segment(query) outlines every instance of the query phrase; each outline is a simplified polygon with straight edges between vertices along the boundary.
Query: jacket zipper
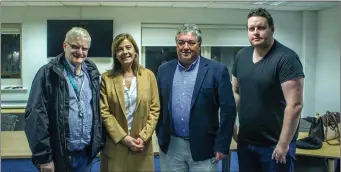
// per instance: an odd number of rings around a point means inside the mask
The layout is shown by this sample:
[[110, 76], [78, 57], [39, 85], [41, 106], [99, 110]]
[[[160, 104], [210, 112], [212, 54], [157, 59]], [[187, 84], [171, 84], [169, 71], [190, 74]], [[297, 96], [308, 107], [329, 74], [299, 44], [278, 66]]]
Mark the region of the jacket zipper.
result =
[[61, 114], [63, 125], [63, 137], [64, 135], [63, 141], [64, 147], [63, 147], [65, 154], [66, 158], [64, 159], [65, 161], [66, 172], [68, 172], [68, 166], [67, 168], [68, 161], [67, 163], [68, 158], [67, 145], [66, 139], [65, 122], [64, 116], [65, 118], [65, 108], [64, 110], [65, 102], [65, 98], [66, 94], [65, 93], [65, 88], [64, 88], [66, 83], [66, 79], [65, 81], [63, 77], [62, 77], [63, 75], [59, 72], [61, 71], [55, 70], [56, 73], [60, 76], [61, 80], [61, 81], [63, 85], [61, 85], [64, 89], [63, 89], [63, 93], [61, 97], [63, 103], [62, 104]]
[[[65, 158], [66, 162], [65, 161], [66, 165], [65, 163], [66, 168], [66, 172], [68, 171], [67, 162], [68, 158], [67, 147], [66, 139], [65, 124], [65, 117], [64, 119], [65, 113], [64, 115], [65, 109], [64, 110], [65, 100], [65, 94], [66, 96], [65, 91], [65, 89], [63, 89], [63, 99], [62, 103], [63, 101], [62, 108], [62, 114], [63, 124], [64, 128], [63, 126], [64, 143], [64, 151], [66, 155], [67, 158]], [[64, 83], [63, 88], [65, 85]]]
[[[91, 81], [92, 89], [91, 88], [92, 97], [92, 109], [93, 113], [92, 113], [94, 117], [93, 118], [92, 130], [91, 135], [93, 136], [90, 136], [90, 143], [92, 138], [92, 140], [94, 140], [95, 134], [95, 127], [98, 127], [99, 123], [97, 122], [97, 125], [95, 125], [96, 119], [97, 121], [100, 120], [96, 117], [96, 112], [98, 111], [97, 106], [96, 106], [98, 102], [94, 99], [97, 97], [96, 92], [93, 91], [98, 89], [94, 83], [98, 83], [97, 82], [99, 76], [98, 75], [94, 75], [91, 79], [92, 83]], [[91, 149], [90, 153], [90, 157], [92, 157], [92, 155], [93, 149], [91, 145], [90, 151]], [[101, 131], [100, 135], [102, 133]]]

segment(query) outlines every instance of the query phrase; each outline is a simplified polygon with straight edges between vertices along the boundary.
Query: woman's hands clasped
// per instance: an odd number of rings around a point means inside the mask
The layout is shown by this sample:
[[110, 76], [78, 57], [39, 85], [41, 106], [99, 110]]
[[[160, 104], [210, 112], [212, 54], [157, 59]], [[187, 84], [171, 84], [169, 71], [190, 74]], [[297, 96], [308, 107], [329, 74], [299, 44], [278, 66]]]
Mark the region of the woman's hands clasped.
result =
[[144, 141], [140, 138], [139, 137], [136, 139], [130, 136], [126, 136], [123, 140], [123, 144], [124, 144], [130, 148], [131, 150], [136, 152], [138, 151], [142, 151], [144, 148]]

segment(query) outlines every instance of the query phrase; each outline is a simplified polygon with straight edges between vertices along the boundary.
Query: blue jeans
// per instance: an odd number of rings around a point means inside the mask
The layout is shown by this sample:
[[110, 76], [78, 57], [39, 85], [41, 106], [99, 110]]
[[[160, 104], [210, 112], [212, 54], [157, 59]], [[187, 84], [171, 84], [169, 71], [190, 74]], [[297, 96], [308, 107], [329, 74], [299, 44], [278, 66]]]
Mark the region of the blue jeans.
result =
[[276, 163], [276, 159], [272, 159], [272, 154], [275, 148], [275, 146], [268, 147], [256, 146], [245, 142], [239, 141], [238, 140], [238, 145], [237, 150], [239, 166], [239, 172], [294, 172], [294, 165], [296, 150], [296, 143], [294, 142], [289, 145], [289, 150], [286, 157], [286, 164]]
[[81, 151], [79, 152], [75, 152], [71, 154], [71, 166], [73, 171], [76, 172], [90, 172], [92, 164], [88, 162], [88, 156], [85, 151]]
[[336, 166], [335, 164], [336, 168], [335, 166], [335, 172], [339, 172], [338, 171], [340, 168], [340, 159], [339, 159], [337, 160], [336, 161]]

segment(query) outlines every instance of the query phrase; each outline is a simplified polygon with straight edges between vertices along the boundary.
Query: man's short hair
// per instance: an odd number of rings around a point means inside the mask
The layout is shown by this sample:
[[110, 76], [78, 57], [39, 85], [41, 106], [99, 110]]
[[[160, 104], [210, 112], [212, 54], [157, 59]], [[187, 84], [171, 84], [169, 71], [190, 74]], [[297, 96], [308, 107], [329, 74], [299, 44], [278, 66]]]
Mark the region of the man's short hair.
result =
[[273, 27], [274, 26], [274, 22], [272, 17], [268, 11], [266, 9], [262, 8], [256, 8], [258, 9], [254, 9], [250, 11], [248, 15], [248, 20], [250, 17], [259, 16], [257, 17], [262, 17], [266, 18], [268, 23], [269, 27]]
[[200, 45], [202, 41], [201, 31], [197, 25], [193, 24], [184, 24], [182, 27], [178, 28], [175, 38], [176, 43], [178, 40], [177, 41], [177, 36], [180, 34], [193, 33], [195, 36], [196, 34], [197, 40], [199, 44]]
[[90, 44], [91, 46], [91, 37], [89, 33], [86, 29], [79, 27], [72, 27], [66, 34], [65, 39], [64, 41], [66, 42], [71, 40], [77, 37], [85, 37], [89, 39]]

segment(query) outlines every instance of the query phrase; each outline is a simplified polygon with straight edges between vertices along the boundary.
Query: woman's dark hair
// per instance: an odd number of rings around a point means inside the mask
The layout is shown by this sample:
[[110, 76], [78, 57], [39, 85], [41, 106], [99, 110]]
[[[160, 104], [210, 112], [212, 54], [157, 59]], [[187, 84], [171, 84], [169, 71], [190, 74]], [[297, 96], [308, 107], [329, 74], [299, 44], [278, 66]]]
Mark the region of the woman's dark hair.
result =
[[125, 40], [126, 40], [130, 41], [134, 48], [136, 53], [136, 56], [133, 61], [132, 66], [132, 70], [134, 75], [138, 75], [136, 74], [138, 73], [140, 68], [139, 61], [139, 49], [136, 42], [133, 37], [129, 34], [125, 33], [123, 33], [116, 36], [113, 41], [111, 49], [113, 60], [113, 64], [112, 73], [114, 74], [117, 72], [122, 72], [122, 66], [119, 60], [117, 59], [116, 54], [118, 48], [121, 43]]

